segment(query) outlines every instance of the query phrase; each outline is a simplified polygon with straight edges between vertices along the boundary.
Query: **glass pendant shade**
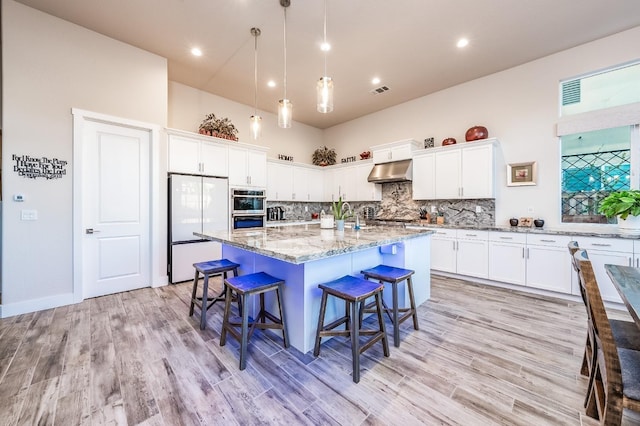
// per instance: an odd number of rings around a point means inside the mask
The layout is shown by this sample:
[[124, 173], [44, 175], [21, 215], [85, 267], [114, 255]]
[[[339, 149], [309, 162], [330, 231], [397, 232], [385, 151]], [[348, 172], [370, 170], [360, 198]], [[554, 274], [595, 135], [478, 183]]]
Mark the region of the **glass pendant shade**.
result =
[[254, 141], [259, 139], [261, 135], [261, 123], [262, 119], [260, 116], [256, 115], [252, 115], [250, 118], [250, 126], [251, 134], [252, 138]]
[[292, 124], [292, 111], [293, 107], [291, 102], [287, 99], [282, 99], [278, 101], [278, 126], [281, 128], [290, 128]]
[[329, 77], [324, 76], [319, 79], [316, 87], [317, 91], [317, 111], [321, 113], [328, 113], [333, 111], [333, 89], [334, 87], [332, 79]]

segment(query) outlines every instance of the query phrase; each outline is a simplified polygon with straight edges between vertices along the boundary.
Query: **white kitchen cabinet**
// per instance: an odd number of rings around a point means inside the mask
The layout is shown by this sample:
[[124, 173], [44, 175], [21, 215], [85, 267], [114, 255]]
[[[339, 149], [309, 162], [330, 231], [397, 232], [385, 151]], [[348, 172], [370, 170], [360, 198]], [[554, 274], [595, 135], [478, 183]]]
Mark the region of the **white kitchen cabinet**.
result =
[[324, 172], [321, 168], [314, 168], [316, 167], [307, 169], [307, 174], [308, 192], [309, 196], [308, 201], [317, 202], [324, 201]]
[[450, 146], [438, 148], [435, 154], [435, 199], [466, 199], [495, 198], [494, 142], [491, 140], [487, 142], [471, 143], [461, 146]]
[[431, 269], [437, 271], [453, 273], [457, 272], [456, 239], [456, 229], [442, 229], [439, 228], [433, 229], [434, 233], [431, 237]]
[[373, 160], [375, 164], [386, 162], [403, 160], [412, 158], [413, 151], [423, 148], [423, 144], [415, 140], [407, 139], [371, 147]]
[[413, 158], [413, 167], [412, 196], [413, 200], [432, 200], [436, 199], [435, 153], [430, 153], [428, 154], [420, 155]]
[[194, 135], [193, 137], [182, 135], [169, 134], [169, 138], [168, 142], [169, 148], [169, 171], [176, 173], [199, 174], [204, 175], [226, 177], [228, 173], [227, 145], [209, 141], [202, 140], [203, 136]]
[[457, 257], [456, 272], [461, 275], [470, 276], [481, 278], [488, 278], [488, 231], [457, 230], [456, 235], [456, 255]]
[[290, 165], [269, 161], [267, 163], [267, 189], [266, 193], [268, 201], [291, 201], [293, 192], [292, 187], [293, 169]]
[[251, 148], [239, 146], [230, 146], [228, 154], [229, 160], [229, 185], [240, 187], [266, 187], [267, 179], [267, 171], [266, 152]]
[[482, 231], [460, 230], [436, 228], [432, 236], [431, 257], [431, 268], [438, 271], [454, 273], [462, 275], [483, 278], [488, 278], [488, 231]]
[[526, 234], [522, 233], [496, 232], [489, 232], [489, 263], [488, 278], [491, 280], [525, 286], [526, 281], [526, 259], [525, 255], [526, 245]]
[[567, 247], [568, 242], [572, 240], [570, 236], [557, 235], [535, 234], [527, 234], [526, 261], [526, 286], [534, 288], [559, 292], [571, 295], [572, 289], [571, 281], [572, 273], [571, 259]]
[[379, 201], [382, 199], [382, 195], [381, 191], [382, 185], [369, 182], [367, 179], [373, 167], [373, 163], [369, 161], [358, 164], [358, 165], [354, 167], [354, 181], [356, 184], [356, 190], [355, 199], [358, 201]]
[[[604, 264], [610, 264], [628, 266], [633, 265], [634, 251], [634, 241], [627, 239], [588, 237], [574, 237], [575, 241], [577, 241], [580, 248], [586, 250], [592, 265], [594, 272], [601, 294], [602, 299], [608, 301], [622, 303], [621, 299], [618, 292], [604, 269]], [[574, 294], [579, 294], [578, 281], [574, 280], [576, 284], [573, 290]]]

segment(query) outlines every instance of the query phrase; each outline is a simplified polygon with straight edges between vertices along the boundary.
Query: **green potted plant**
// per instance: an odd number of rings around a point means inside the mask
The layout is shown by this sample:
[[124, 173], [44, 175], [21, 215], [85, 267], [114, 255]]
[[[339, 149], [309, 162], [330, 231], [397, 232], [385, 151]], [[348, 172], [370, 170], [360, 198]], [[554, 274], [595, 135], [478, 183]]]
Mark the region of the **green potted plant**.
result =
[[354, 216], [350, 206], [347, 202], [342, 202], [342, 197], [340, 196], [337, 202], [333, 201], [331, 208], [334, 218], [336, 222], [336, 229], [340, 231], [340, 230], [344, 230], [344, 220]]
[[640, 235], [640, 190], [620, 190], [611, 193], [600, 202], [598, 211], [603, 214], [608, 218], [618, 217], [618, 226], [621, 233], [633, 235]]

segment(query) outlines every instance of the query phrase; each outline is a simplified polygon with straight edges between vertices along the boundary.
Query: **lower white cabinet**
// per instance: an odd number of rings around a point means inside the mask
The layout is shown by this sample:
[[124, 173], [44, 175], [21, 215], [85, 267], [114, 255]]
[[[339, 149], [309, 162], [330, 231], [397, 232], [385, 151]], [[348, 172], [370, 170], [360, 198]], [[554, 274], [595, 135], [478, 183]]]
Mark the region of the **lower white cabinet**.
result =
[[526, 281], [526, 234], [522, 233], [496, 232], [489, 232], [489, 279], [496, 281], [519, 285], [525, 285]]
[[447, 229], [435, 229], [435, 234], [432, 235], [431, 258], [431, 268], [435, 270], [482, 278], [488, 278], [488, 231], [478, 231]]
[[[578, 242], [579, 247], [586, 250], [594, 271], [603, 300], [620, 303], [623, 303], [618, 292], [604, 269], [604, 264], [610, 264], [628, 266], [633, 265], [634, 251], [634, 241], [626, 239], [591, 237], [577, 237], [573, 238]], [[576, 277], [573, 293], [579, 294], [578, 282]]]
[[498, 232], [490, 232], [489, 243], [489, 279], [496, 281], [568, 294], [572, 293], [571, 261], [567, 247], [567, 245], [571, 238], [566, 236], [524, 233]]
[[557, 235], [527, 234], [526, 262], [526, 286], [546, 290], [568, 294], [571, 294], [572, 286], [571, 282], [572, 272], [571, 260], [567, 246], [568, 242], [573, 238], [567, 236]]
[[456, 264], [457, 264], [456, 247], [456, 229], [434, 229], [434, 233], [431, 238], [431, 269], [444, 272], [456, 273], [457, 269]]

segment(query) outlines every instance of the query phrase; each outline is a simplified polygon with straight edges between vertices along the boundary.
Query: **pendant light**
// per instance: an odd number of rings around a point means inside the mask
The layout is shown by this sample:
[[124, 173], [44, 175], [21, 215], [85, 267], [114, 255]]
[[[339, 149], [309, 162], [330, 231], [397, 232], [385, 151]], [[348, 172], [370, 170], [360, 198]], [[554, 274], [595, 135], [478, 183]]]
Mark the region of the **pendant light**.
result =
[[290, 0], [280, 0], [280, 3], [284, 11], [283, 41], [284, 39], [284, 77], [283, 81], [284, 93], [283, 99], [279, 100], [278, 105], [278, 125], [282, 128], [290, 128], [292, 124], [292, 109], [293, 107], [291, 103], [287, 98], [286, 93], [286, 77], [287, 73], [286, 66], [286, 9], [290, 4]]
[[327, 76], [327, 53], [330, 48], [326, 35], [327, 31], [327, 0], [324, 0], [324, 38], [322, 46], [322, 50], [324, 51], [324, 73], [317, 83], [316, 87], [317, 95], [317, 111], [321, 113], [330, 113], [333, 109], [333, 80]]
[[258, 81], [258, 67], [257, 63], [258, 57], [257, 42], [258, 36], [262, 35], [261, 34], [261, 29], [253, 27], [250, 31], [254, 39], [254, 114], [250, 118], [250, 127], [251, 135], [253, 140], [258, 140], [261, 135], [261, 125], [262, 117], [257, 114], [257, 103]]

